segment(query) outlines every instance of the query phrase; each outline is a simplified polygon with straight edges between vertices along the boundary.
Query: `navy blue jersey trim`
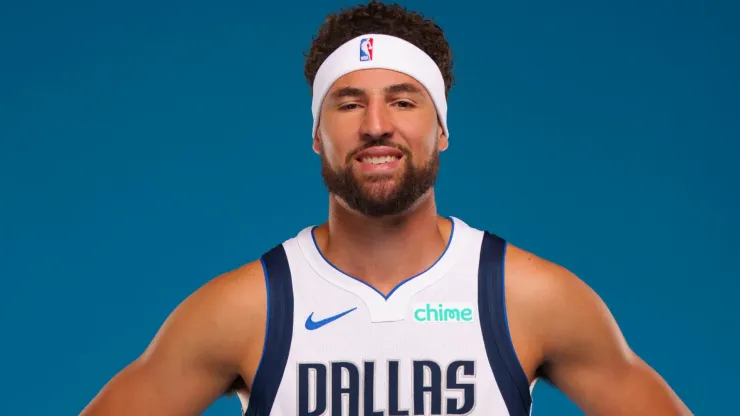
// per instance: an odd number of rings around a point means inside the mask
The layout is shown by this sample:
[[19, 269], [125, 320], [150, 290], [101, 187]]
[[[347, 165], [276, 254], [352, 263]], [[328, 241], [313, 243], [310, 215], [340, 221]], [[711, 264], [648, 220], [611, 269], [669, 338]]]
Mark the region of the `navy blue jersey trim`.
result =
[[264, 254], [261, 259], [265, 275], [267, 291], [267, 318], [265, 339], [261, 358], [250, 390], [248, 406], [244, 416], [268, 416], [274, 403], [286, 365], [292, 341], [294, 306], [292, 278], [286, 252], [283, 246], [279, 245]]
[[528, 416], [531, 408], [531, 398], [528, 381], [516, 354], [510, 337], [506, 315], [504, 283], [504, 262], [506, 250], [506, 241], [491, 233], [485, 232], [481, 247], [478, 280], [478, 302], [482, 334], [488, 359], [498, 385], [510, 415], [515, 416]]

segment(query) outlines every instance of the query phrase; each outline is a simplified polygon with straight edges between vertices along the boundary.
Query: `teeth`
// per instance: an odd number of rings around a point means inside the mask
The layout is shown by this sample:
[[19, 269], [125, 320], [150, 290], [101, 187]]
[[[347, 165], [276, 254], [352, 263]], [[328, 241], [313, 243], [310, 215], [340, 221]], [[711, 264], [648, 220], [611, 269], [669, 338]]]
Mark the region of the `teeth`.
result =
[[395, 156], [384, 156], [380, 157], [366, 157], [361, 159], [361, 162], [365, 163], [378, 164], [386, 163], [397, 160], [399, 159]]

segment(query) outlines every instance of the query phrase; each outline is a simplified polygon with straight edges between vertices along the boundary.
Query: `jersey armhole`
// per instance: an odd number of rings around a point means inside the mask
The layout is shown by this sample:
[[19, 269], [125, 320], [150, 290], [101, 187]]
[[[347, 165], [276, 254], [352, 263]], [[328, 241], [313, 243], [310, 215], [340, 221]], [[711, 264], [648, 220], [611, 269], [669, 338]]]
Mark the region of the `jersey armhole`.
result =
[[285, 370], [292, 341], [294, 304], [292, 278], [286, 252], [281, 244], [264, 254], [260, 259], [265, 277], [267, 304], [267, 316], [263, 348], [261, 356], [250, 390], [247, 408], [244, 412], [244, 416], [269, 415], [273, 405]]
[[507, 407], [511, 415], [529, 415], [532, 401], [529, 383], [514, 348], [508, 325], [505, 296], [505, 259], [507, 242], [501, 238], [488, 232], [484, 232], [481, 248], [478, 281], [478, 299], [481, 330], [488, 359], [498, 385]]

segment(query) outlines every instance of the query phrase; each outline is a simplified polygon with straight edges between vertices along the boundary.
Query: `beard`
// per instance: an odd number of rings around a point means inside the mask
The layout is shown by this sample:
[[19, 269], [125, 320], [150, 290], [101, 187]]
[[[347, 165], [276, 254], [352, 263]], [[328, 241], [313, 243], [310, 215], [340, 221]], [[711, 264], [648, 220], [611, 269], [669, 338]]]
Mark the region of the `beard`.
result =
[[[333, 169], [329, 164], [322, 147], [320, 155], [321, 161], [321, 169], [323, 181], [329, 192], [342, 199], [350, 208], [370, 217], [382, 217], [400, 214], [411, 208], [435, 184], [439, 168], [439, 151], [436, 147], [430, 158], [421, 167], [413, 166], [410, 150], [384, 140], [370, 142], [348, 155], [346, 167], [338, 170]], [[352, 165], [355, 161], [354, 156], [364, 150], [376, 146], [388, 146], [396, 148], [404, 153], [403, 164], [403, 171], [401, 175], [379, 175], [365, 178], [361, 181], [357, 179], [352, 170]]]

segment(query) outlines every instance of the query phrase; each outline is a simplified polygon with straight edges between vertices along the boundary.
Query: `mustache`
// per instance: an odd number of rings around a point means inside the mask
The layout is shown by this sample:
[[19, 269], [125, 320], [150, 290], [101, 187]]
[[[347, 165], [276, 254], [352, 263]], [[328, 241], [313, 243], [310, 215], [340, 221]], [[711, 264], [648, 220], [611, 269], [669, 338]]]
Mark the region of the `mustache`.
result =
[[346, 158], [346, 164], [352, 162], [359, 153], [368, 149], [375, 147], [391, 147], [396, 149], [402, 152], [408, 158], [412, 155], [409, 149], [405, 147], [395, 143], [388, 139], [383, 138], [367, 142], [363, 145], [355, 149], [348, 154]]

